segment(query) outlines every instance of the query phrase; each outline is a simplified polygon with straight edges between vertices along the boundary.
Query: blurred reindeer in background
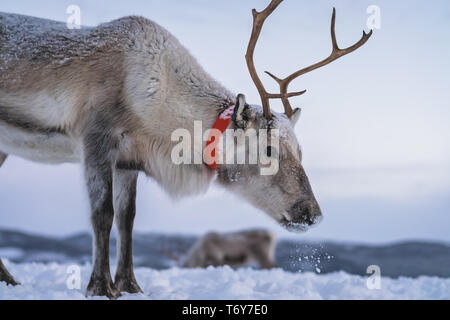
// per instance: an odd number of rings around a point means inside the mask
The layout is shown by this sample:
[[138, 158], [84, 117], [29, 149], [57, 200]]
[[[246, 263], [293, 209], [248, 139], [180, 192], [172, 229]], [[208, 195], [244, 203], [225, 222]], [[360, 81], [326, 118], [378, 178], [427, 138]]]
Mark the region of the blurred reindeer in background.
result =
[[219, 266], [228, 265], [232, 267], [241, 267], [253, 263], [257, 263], [262, 269], [267, 269], [276, 267], [274, 259], [274, 255], [276, 243], [276, 238], [274, 234], [266, 230], [256, 230], [252, 230], [229, 233], [220, 233], [212, 232], [208, 233], [196, 242], [181, 265], [186, 268], [205, 268], [209, 266]]

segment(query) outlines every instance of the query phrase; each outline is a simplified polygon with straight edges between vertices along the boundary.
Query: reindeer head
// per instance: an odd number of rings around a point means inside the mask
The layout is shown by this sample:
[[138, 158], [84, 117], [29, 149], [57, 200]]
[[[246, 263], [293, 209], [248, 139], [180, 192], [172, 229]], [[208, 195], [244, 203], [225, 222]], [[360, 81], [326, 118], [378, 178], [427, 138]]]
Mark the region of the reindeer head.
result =
[[[233, 117], [233, 129], [240, 129], [244, 132], [254, 128], [257, 133], [261, 130], [271, 131], [276, 129], [279, 133], [279, 138], [276, 145], [270, 139], [265, 150], [266, 156], [278, 159], [278, 169], [269, 175], [261, 174], [265, 166], [259, 162], [255, 164], [225, 164], [220, 166], [218, 170], [218, 180], [249, 201], [254, 205], [267, 213], [290, 231], [305, 231], [308, 227], [321, 221], [322, 217], [321, 210], [316, 200], [302, 164], [302, 154], [294, 132], [294, 127], [299, 118], [301, 110], [297, 108], [293, 111], [288, 98], [304, 94], [307, 91], [288, 93], [288, 86], [296, 78], [311, 71], [326, 65], [339, 58], [354, 51], [366, 43], [372, 34], [364, 32], [362, 38], [354, 45], [345, 49], [339, 49], [335, 33], [335, 22], [336, 12], [333, 8], [331, 27], [332, 52], [329, 57], [315, 64], [297, 71], [282, 80], [269, 72], [265, 72], [280, 85], [280, 94], [269, 94], [264, 87], [257, 73], [253, 60], [254, 50], [266, 18], [274, 11], [283, 0], [272, 0], [268, 7], [260, 13], [253, 9], [253, 29], [246, 55], [246, 59], [249, 71], [261, 97], [262, 107], [247, 104], [244, 95], [238, 95]], [[271, 112], [269, 99], [281, 99], [285, 110], [284, 114]], [[235, 142], [237, 150], [241, 149], [246, 150], [247, 141], [242, 139]]]

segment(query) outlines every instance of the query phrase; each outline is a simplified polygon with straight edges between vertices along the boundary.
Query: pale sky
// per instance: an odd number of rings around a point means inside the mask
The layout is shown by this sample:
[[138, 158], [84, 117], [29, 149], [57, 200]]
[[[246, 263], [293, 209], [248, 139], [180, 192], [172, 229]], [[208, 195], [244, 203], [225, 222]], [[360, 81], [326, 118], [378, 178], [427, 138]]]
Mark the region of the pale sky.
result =
[[[363, 48], [294, 82], [291, 89], [308, 91], [306, 95], [291, 100], [293, 105], [302, 107], [303, 113], [296, 130], [304, 155], [304, 165], [324, 215], [324, 222], [304, 235], [292, 235], [284, 231], [265, 215], [221, 189], [213, 188], [206, 195], [173, 203], [153, 182], [142, 176], [139, 183], [136, 229], [142, 231], [201, 233], [210, 230], [232, 230], [251, 227], [266, 227], [283, 236], [293, 236], [302, 239], [324, 239], [371, 242], [386, 242], [408, 239], [422, 239], [450, 241], [450, 121], [450, 60], [450, 2], [444, 0], [352, 1], [310, 1], [286, 0], [267, 21], [255, 54], [256, 65], [267, 88], [276, 92], [276, 84], [262, 73], [267, 69], [281, 77], [326, 57], [330, 51], [329, 27], [332, 7], [337, 6], [336, 30], [339, 43], [344, 47], [357, 41], [366, 27], [367, 7], [373, 4], [381, 8], [381, 27]], [[67, 19], [66, 8], [71, 4], [80, 5], [82, 24], [93, 25], [126, 15], [137, 14], [152, 19], [173, 33], [191, 52], [208, 72], [232, 91], [245, 93], [249, 102], [259, 104], [259, 97], [247, 71], [244, 56], [251, 28], [251, 8], [263, 9], [270, 0], [238, 1], [149, 1], [49, 1], [19, 1], [1, 0], [0, 11], [20, 13], [63, 21]], [[0, 170], [0, 228], [14, 228], [52, 235], [61, 235], [90, 230], [88, 206], [80, 168], [75, 165], [46, 166], [11, 157]], [[281, 110], [280, 103], [274, 102], [275, 108]]]

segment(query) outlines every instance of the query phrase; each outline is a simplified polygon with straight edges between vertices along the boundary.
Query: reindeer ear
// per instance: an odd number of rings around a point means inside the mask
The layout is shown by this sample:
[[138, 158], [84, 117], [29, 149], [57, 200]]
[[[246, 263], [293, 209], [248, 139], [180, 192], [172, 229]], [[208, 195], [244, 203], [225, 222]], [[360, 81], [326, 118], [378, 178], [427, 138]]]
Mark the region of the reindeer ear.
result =
[[295, 126], [299, 119], [301, 114], [301, 110], [300, 108], [296, 108], [293, 112], [292, 116], [291, 116], [290, 120], [292, 124], [292, 126]]
[[241, 94], [239, 94], [236, 99], [236, 104], [232, 118], [233, 121], [236, 127], [243, 129], [245, 129], [249, 118], [247, 114], [248, 108], [249, 110], [248, 105], [246, 102], [245, 95]]

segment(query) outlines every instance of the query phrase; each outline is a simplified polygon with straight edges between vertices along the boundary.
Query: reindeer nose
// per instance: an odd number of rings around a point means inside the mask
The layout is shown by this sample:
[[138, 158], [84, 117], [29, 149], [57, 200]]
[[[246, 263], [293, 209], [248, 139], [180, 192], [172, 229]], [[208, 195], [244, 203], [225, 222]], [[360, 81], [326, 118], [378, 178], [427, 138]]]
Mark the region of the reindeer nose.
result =
[[320, 207], [315, 199], [313, 200], [304, 200], [296, 202], [291, 208], [288, 212], [290, 216], [292, 222], [302, 223], [310, 226], [321, 222], [323, 217], [322, 218], [322, 213]]

